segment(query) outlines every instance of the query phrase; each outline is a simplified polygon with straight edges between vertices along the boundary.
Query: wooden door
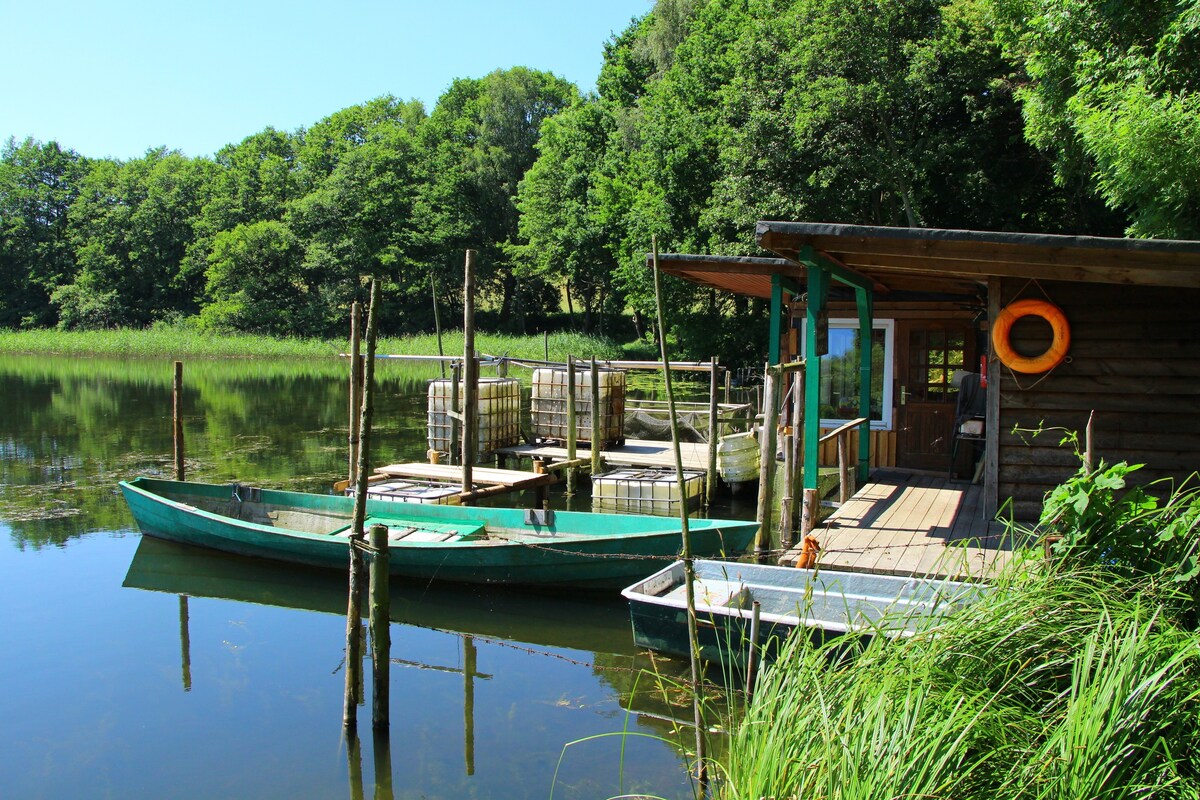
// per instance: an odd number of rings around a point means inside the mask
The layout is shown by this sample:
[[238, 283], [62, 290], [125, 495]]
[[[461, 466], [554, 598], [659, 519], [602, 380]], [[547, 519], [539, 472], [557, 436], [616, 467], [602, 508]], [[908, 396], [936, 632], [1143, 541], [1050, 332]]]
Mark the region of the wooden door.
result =
[[951, 382], [954, 370], [969, 369], [975, 359], [974, 333], [968, 320], [911, 320], [898, 323], [897, 338], [897, 416], [897, 466], [915, 469], [944, 470], [949, 468], [959, 388]]

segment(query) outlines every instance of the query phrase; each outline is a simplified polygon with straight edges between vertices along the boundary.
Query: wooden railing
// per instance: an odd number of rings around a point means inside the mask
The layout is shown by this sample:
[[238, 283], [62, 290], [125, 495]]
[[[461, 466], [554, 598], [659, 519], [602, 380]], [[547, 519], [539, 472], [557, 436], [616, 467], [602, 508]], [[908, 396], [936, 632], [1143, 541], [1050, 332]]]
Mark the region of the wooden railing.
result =
[[844, 424], [822, 436], [818, 441], [822, 443], [835, 439], [838, 457], [839, 479], [839, 503], [846, 503], [855, 492], [854, 473], [850, 468], [850, 458], [849, 454], [851, 434], [868, 420], [864, 418], [858, 418]]

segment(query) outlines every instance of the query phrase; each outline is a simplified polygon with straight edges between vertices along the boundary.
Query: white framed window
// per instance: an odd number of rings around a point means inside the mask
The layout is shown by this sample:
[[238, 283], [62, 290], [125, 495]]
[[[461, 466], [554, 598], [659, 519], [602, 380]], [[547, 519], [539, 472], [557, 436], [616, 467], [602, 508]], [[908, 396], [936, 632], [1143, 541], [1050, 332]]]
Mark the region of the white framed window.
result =
[[[829, 321], [829, 353], [820, 360], [820, 422], [822, 427], [832, 428], [859, 417], [859, 323], [857, 319], [831, 319]], [[891, 430], [893, 426], [893, 399], [892, 395], [895, 321], [891, 319], [877, 319], [873, 321], [872, 340], [872, 381], [870, 422], [872, 429]], [[806, 320], [801, 320], [801, 349], [805, 352], [807, 345]]]

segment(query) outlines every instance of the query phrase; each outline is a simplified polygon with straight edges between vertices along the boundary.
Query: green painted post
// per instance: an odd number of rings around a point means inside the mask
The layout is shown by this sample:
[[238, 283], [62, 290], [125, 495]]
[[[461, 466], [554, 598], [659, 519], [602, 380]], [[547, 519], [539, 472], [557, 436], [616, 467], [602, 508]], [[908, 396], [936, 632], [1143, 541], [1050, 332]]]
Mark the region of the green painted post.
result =
[[819, 407], [820, 395], [820, 357], [814, 355], [817, 351], [817, 320], [826, 303], [830, 279], [829, 274], [825, 269], [808, 265], [808, 291], [805, 357], [805, 380], [804, 447], [803, 486], [805, 490], [816, 490], [818, 486], [820, 419]]
[[768, 364], [773, 366], [779, 364], [781, 359], [781, 342], [783, 319], [783, 292], [782, 277], [778, 274], [772, 274], [772, 281], [770, 319], [770, 324]]
[[860, 487], [868, 481], [870, 466], [870, 433], [873, 339], [873, 294], [868, 288], [856, 287], [856, 295], [860, 329], [860, 401], [859, 416], [868, 419], [860, 428], [858, 454], [857, 482]]

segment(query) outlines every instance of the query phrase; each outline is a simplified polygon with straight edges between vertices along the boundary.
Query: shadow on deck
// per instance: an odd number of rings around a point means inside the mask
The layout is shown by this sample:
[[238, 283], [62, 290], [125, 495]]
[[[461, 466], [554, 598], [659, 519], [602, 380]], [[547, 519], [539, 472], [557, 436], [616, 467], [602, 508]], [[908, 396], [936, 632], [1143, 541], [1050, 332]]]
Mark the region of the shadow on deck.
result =
[[[943, 477], [882, 471], [872, 474], [872, 480], [812, 532], [822, 546], [817, 565], [822, 569], [888, 574], [975, 579], [985, 578], [1008, 562], [1015, 547], [1027, 546], [1026, 536], [1010, 531], [1004, 523], [984, 518], [981, 486], [951, 481]], [[798, 546], [784, 554], [779, 563], [792, 567], [801, 555]]]

